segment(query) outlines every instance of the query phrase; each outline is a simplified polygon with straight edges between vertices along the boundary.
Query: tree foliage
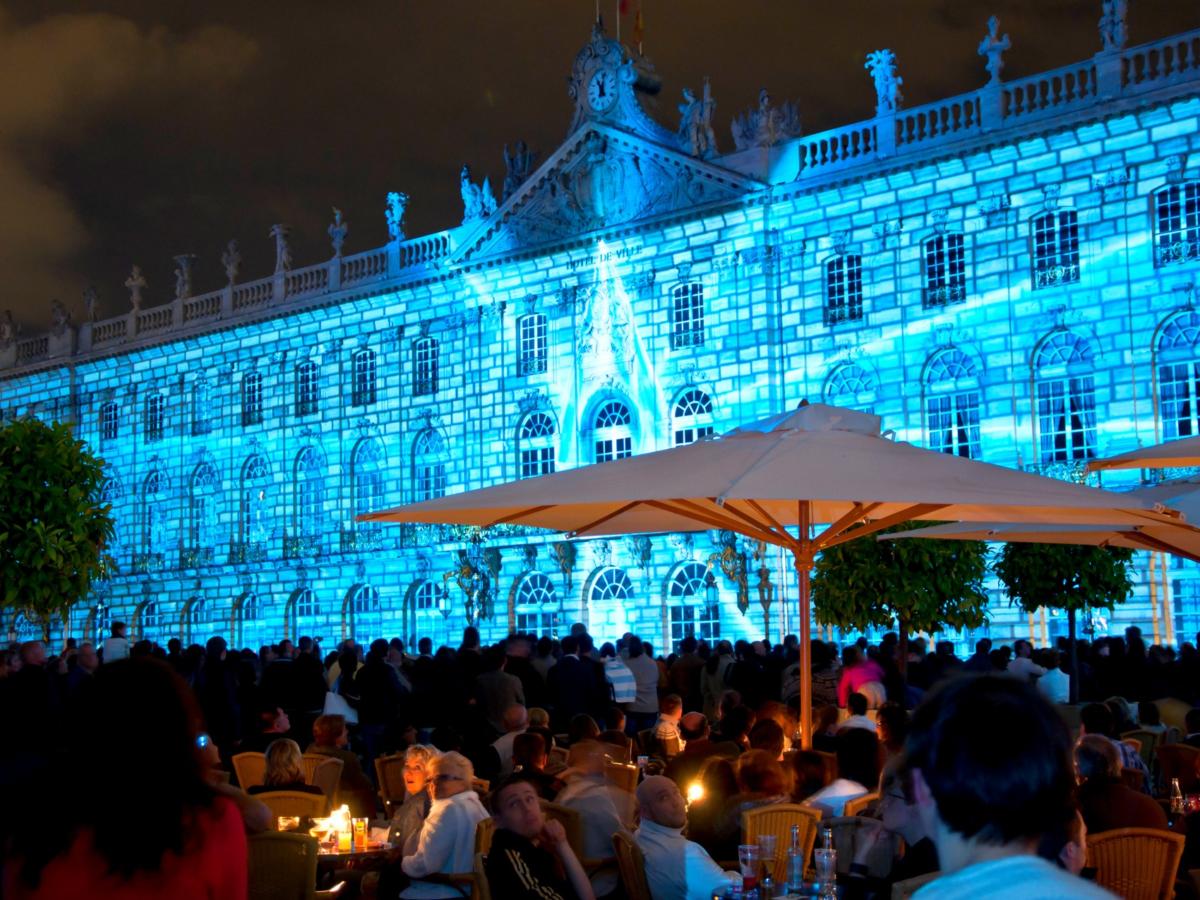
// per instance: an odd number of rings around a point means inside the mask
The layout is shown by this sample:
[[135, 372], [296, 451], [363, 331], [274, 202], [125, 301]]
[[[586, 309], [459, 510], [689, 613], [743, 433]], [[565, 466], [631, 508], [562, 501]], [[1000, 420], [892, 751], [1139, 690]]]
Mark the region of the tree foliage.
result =
[[69, 608], [87, 594], [94, 579], [104, 576], [113, 562], [104, 551], [114, 529], [110, 506], [99, 501], [104, 478], [103, 465], [73, 434], [70, 427], [62, 423], [48, 424], [29, 416], [0, 426], [0, 603], [4, 608], [19, 611], [40, 624], [45, 634], [54, 618], [64, 616]]
[[1134, 550], [1075, 545], [1008, 543], [1001, 549], [993, 568], [1013, 603], [1028, 613], [1045, 606], [1076, 612], [1088, 608], [1112, 609], [1115, 604], [1124, 602], [1134, 590], [1129, 568]]
[[[845, 628], [890, 627], [897, 624], [903, 632], [940, 630], [944, 628], [973, 628], [982, 625], [986, 618], [987, 597], [983, 585], [986, 572], [986, 546], [983, 542], [913, 539], [877, 541], [872, 534], [827, 549], [817, 558], [812, 583], [812, 597], [817, 618], [820, 622]], [[881, 532], [909, 530], [934, 523], [908, 522]]]

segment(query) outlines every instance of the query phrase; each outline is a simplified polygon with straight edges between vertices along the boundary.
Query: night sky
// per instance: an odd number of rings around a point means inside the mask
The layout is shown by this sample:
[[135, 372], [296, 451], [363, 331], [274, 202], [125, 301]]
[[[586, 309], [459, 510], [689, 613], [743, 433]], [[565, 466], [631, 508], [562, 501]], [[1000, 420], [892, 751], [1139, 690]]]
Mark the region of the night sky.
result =
[[[326, 227], [336, 204], [351, 225], [346, 254], [382, 245], [387, 239], [382, 205], [387, 190], [404, 190], [411, 198], [405, 226], [410, 236], [452, 227], [462, 219], [457, 174], [463, 163], [503, 183], [502, 146], [523, 138], [544, 158], [564, 139], [572, 110], [564, 89], [574, 55], [589, 36], [595, 0], [356, 0], [340, 3], [207, 0], [189, 4], [144, 0], [80, 3], [0, 0], [0, 261], [6, 278], [0, 309], [11, 308], [28, 333], [48, 327], [50, 300], [59, 297], [80, 322], [84, 285], [97, 286], [100, 318], [128, 311], [125, 275], [138, 262], [148, 278], [147, 306], [167, 302], [173, 294], [173, 254], [198, 253], [194, 283], [197, 294], [225, 283], [218, 257], [231, 236], [242, 245], [241, 281], [270, 274], [274, 258], [268, 227], [279, 220], [291, 225], [294, 265], [308, 265], [330, 256]], [[807, 133], [870, 117], [875, 99], [863, 57], [880, 46], [895, 49], [908, 107], [981, 86], [987, 78], [976, 48], [993, 11], [1012, 39], [1003, 77], [1013, 78], [1085, 58], [1099, 49], [1097, 0], [643, 0], [646, 51], [665, 83], [654, 117], [675, 129], [680, 89], [711, 76], [719, 147], [731, 151], [729, 118], [754, 103], [759, 87], [797, 101]], [[1184, 0], [1132, 0], [1129, 21], [1131, 45], [1200, 26], [1200, 7]], [[602, 0], [602, 11], [612, 33], [616, 2]], [[628, 40], [634, 19], [628, 15], [621, 35]]]

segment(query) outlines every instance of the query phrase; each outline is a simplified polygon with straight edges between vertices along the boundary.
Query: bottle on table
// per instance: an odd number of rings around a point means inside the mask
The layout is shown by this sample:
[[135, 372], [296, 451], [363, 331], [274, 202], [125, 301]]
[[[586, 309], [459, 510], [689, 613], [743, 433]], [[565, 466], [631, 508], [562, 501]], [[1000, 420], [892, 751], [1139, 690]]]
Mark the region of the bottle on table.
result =
[[1178, 778], [1172, 778], [1171, 782], [1170, 803], [1171, 812], [1175, 814], [1182, 814], [1185, 810], [1185, 801]]
[[834, 847], [832, 829], [827, 826], [822, 829], [822, 846], [814, 852], [814, 859], [817, 879], [819, 883], [819, 898], [836, 898], [836, 876], [837, 868], [836, 851]]
[[800, 840], [800, 825], [792, 825], [790, 845], [787, 851], [787, 881], [786, 887], [789, 893], [797, 893], [802, 890], [805, 864], [804, 855]]

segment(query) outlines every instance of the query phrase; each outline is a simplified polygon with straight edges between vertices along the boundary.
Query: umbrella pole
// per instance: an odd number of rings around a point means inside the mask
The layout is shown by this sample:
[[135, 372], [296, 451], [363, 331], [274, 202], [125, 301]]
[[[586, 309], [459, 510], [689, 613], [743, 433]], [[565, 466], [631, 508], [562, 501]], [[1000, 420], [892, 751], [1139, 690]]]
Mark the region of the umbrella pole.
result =
[[798, 575], [800, 698], [801, 749], [811, 749], [812, 738], [811, 651], [810, 624], [810, 577], [813, 560], [810, 536], [811, 504], [807, 501], [801, 501], [798, 505], [798, 545], [794, 550], [796, 571]]

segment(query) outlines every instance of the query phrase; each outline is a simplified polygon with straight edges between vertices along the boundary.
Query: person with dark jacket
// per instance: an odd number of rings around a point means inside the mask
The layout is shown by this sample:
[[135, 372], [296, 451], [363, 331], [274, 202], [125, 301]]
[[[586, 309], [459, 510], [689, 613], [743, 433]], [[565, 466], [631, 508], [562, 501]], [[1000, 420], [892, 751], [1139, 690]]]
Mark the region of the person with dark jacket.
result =
[[1150, 797], [1125, 785], [1120, 778], [1121, 762], [1118, 750], [1111, 740], [1100, 734], [1087, 734], [1080, 738], [1074, 749], [1075, 764], [1081, 782], [1078, 792], [1078, 804], [1089, 834], [1121, 828], [1140, 827], [1166, 830], [1168, 826], [1166, 815], [1161, 806]]
[[238, 697], [238, 682], [234, 666], [226, 661], [227, 647], [225, 639], [219, 636], [213, 636], [207, 641], [203, 665], [195, 678], [194, 689], [202, 710], [209, 734], [223, 753], [229, 753], [241, 736], [241, 713]]
[[[389, 729], [395, 725], [403, 710], [407, 696], [395, 669], [386, 662], [388, 646], [386, 640], [378, 639], [372, 643], [365, 662], [353, 677], [353, 690], [357, 698], [359, 729], [368, 768], [372, 767], [374, 759], [385, 751], [384, 741]], [[348, 677], [343, 673], [342, 681]]]
[[[596, 717], [596, 709], [600, 710], [599, 718], [603, 719], [607, 707], [606, 696], [600, 694], [595, 670], [599, 664], [580, 656], [580, 638], [573, 635], [567, 635], [561, 641], [563, 656], [550, 671], [548, 677], [548, 692], [554, 705], [553, 714], [557, 727], [565, 729], [575, 716], [584, 714]], [[600, 679], [603, 680], [603, 670], [600, 666]]]

